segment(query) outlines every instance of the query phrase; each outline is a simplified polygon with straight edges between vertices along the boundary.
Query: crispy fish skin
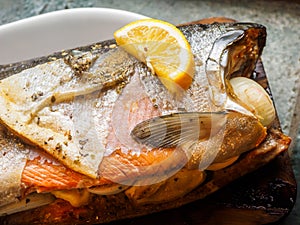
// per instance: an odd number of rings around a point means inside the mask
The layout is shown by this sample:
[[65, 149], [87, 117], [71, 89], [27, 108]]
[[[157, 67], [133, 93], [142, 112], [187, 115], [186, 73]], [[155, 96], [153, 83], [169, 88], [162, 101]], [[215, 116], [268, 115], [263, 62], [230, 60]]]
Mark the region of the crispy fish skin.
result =
[[[71, 221], [78, 224], [89, 224], [108, 222], [114, 220], [133, 217], [159, 211], [166, 209], [180, 206], [198, 198], [202, 198], [218, 189], [232, 180], [241, 173], [248, 171], [248, 168], [244, 168], [246, 161], [248, 166], [250, 161], [257, 162], [252, 164], [251, 170], [257, 168], [259, 164], [264, 164], [281, 152], [286, 150], [289, 142], [288, 138], [278, 135], [269, 135], [267, 139], [272, 141], [268, 141], [260, 147], [252, 154], [249, 153], [245, 155], [241, 161], [228, 168], [228, 170], [234, 176], [229, 176], [227, 180], [222, 177], [223, 171], [215, 173], [213, 184], [220, 183], [218, 185], [212, 188], [209, 179], [206, 184], [198, 188], [196, 192], [191, 192], [185, 199], [185, 197], [170, 203], [150, 205], [143, 207], [135, 208], [127, 200], [123, 193], [104, 198], [100, 196], [94, 196], [89, 205], [77, 208], [72, 207], [66, 202], [59, 200], [49, 206], [26, 212], [17, 216], [11, 216], [0, 220], [1, 222], [5, 221], [9, 224], [25, 224], [38, 223], [61, 224], [69, 224]], [[126, 155], [116, 152], [119, 155], [126, 160]], [[208, 26], [199, 26], [199, 29], [208, 29]], [[145, 163], [152, 163], [147, 161], [147, 157], [146, 155], [141, 158], [145, 158]], [[267, 157], [263, 160], [258, 160], [262, 155]], [[33, 218], [29, 215], [33, 213], [38, 217]], [[5, 75], [10, 74], [10, 70], [7, 70]], [[140, 159], [136, 158], [136, 162], [138, 163]], [[94, 207], [97, 202], [97, 209]], [[111, 157], [112, 160], [117, 158]], [[268, 144], [271, 142], [272, 145]], [[130, 155], [128, 159], [130, 160]]]

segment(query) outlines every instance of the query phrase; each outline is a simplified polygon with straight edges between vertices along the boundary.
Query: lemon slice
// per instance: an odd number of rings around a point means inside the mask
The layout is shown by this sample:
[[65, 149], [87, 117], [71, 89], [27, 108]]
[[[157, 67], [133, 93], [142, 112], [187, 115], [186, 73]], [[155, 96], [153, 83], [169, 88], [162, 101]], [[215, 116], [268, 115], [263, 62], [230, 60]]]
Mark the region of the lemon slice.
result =
[[116, 31], [114, 34], [117, 44], [139, 60], [145, 63], [150, 68], [152, 72], [156, 74], [169, 91], [173, 92], [177, 92], [181, 89], [187, 90], [192, 82], [194, 74], [194, 61], [192, 52], [189, 44], [185, 37], [179, 29], [173, 25], [163, 21], [154, 19], [143, 19], [128, 24]]

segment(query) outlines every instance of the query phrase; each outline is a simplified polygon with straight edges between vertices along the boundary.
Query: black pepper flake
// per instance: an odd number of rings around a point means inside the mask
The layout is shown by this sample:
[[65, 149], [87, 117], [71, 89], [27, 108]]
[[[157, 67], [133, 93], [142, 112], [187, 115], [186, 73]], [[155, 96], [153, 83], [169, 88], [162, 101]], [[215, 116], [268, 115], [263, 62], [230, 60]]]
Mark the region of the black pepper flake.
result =
[[[82, 157], [86, 157], [90, 154], [87, 153], [85, 154], [79, 151], [79, 153]], [[80, 148], [83, 149], [83, 147]]]
[[25, 201], [26, 203], [27, 205], [30, 201], [29, 197], [28, 199], [27, 197]]
[[73, 161], [75, 165], [76, 163], [77, 165], [80, 164], [80, 160], [78, 159]]
[[84, 139], [86, 140], [79, 140], [79, 144], [82, 146], [84, 146], [88, 141], [88, 139]]
[[43, 96], [43, 92], [39, 91], [35, 93], [33, 93], [31, 97], [32, 101], [36, 101], [40, 96]]
[[39, 91], [37, 93], [38, 96], [43, 96], [43, 92]]
[[56, 147], [55, 148], [56, 151], [61, 152], [62, 151], [62, 147], [61, 143], [57, 143]]
[[52, 136], [48, 138], [48, 141], [54, 140], [53, 136]]
[[36, 101], [38, 98], [38, 96], [35, 92], [31, 97], [32, 101]]
[[41, 124], [40, 123], [40, 117], [37, 117], [37, 125]]
[[56, 100], [55, 96], [52, 96], [51, 99], [51, 103], [54, 103]]

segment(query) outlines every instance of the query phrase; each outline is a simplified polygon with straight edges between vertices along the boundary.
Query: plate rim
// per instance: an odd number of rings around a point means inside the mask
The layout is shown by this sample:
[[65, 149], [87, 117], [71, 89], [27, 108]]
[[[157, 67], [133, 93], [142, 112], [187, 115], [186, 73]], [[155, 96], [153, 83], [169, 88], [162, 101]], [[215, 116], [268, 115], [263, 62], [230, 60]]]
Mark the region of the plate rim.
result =
[[137, 13], [125, 10], [112, 8], [98, 7], [82, 7], [78, 8], [74, 8], [57, 10], [37, 15], [32, 16], [18, 20], [4, 24], [0, 25], [0, 32], [4, 32], [1, 30], [4, 30], [11, 27], [21, 25], [24, 23], [29, 23], [37, 21], [39, 19], [47, 19], [51, 17], [64, 15], [69, 14], [75, 14], [92, 12], [113, 13], [111, 12], [118, 14], [125, 14], [137, 17], [142, 17], [147, 18], [147, 16]]
[[[48, 55], [61, 50], [74, 48], [113, 38], [113, 34], [112, 29], [117, 29], [122, 26], [122, 20], [125, 26], [127, 22], [150, 17], [140, 14], [120, 9], [95, 7], [82, 7], [80, 8], [76, 8], [57, 10], [33, 16], [5, 24], [0, 25], [0, 38], [3, 41], [1, 45], [3, 50], [0, 54], [0, 65], [3, 65], [18, 62]], [[65, 32], [65, 36], [56, 34], [61, 27], [63, 32]], [[91, 25], [86, 27], [83, 21], [91, 21]], [[98, 21], [102, 28], [93, 28]], [[78, 22], [78, 28], [82, 28], [83, 32], [79, 29], [74, 28]], [[54, 30], [54, 35], [51, 33], [46, 37], [46, 33], [52, 32]], [[43, 29], [49, 25], [49, 29]], [[79, 35], [74, 35], [75, 32]], [[36, 35], [35, 38], [31, 36]], [[51, 41], [53, 37], [55, 40]], [[94, 34], [98, 31], [97, 35]], [[105, 24], [106, 21], [108, 25]]]

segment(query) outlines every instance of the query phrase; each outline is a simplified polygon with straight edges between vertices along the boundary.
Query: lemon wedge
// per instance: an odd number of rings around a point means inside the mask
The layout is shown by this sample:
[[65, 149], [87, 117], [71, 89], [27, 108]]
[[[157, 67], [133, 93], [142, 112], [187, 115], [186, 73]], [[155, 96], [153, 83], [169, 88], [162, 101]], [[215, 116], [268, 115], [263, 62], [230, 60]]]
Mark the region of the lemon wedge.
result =
[[114, 34], [117, 44], [130, 54], [146, 64], [151, 70], [151, 71], [157, 75], [168, 90], [176, 93], [181, 89], [185, 90], [188, 89], [192, 82], [194, 74], [194, 60], [190, 45], [180, 30], [175, 26], [169, 23], [155, 19], [142, 19], [128, 24], [116, 31]]

